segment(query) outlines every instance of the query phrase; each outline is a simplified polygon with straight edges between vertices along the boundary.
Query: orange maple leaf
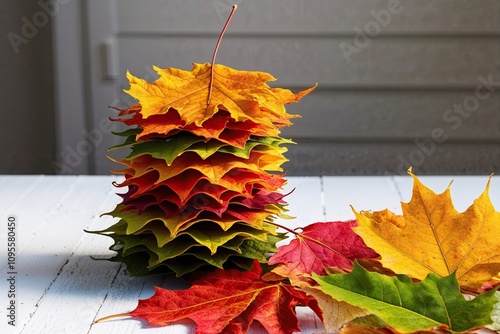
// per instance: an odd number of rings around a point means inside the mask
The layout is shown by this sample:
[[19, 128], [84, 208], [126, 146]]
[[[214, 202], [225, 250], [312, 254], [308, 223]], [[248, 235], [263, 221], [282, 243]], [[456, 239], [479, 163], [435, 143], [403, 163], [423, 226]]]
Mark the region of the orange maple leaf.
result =
[[484, 191], [465, 212], [459, 213], [453, 206], [449, 187], [441, 194], [437, 194], [423, 185], [415, 175], [410, 172], [414, 182], [412, 198], [409, 203], [402, 203], [403, 216], [395, 215], [387, 210], [376, 212], [355, 212], [358, 222], [355, 232], [361, 236], [366, 244], [382, 256], [382, 264], [398, 273], [404, 273], [418, 279], [424, 279], [430, 271], [442, 276], [446, 276], [456, 271], [457, 278], [463, 287], [476, 290], [500, 271], [500, 212], [495, 211], [488, 194], [490, 179]]
[[186, 124], [193, 123], [198, 126], [221, 110], [226, 110], [237, 123], [250, 120], [258, 124], [265, 124], [273, 128], [274, 119], [279, 123], [286, 121], [295, 116], [287, 114], [283, 104], [299, 101], [301, 97], [313, 90], [315, 86], [296, 94], [286, 89], [268, 87], [266, 82], [276, 80], [273, 76], [267, 73], [261, 72], [240, 71], [218, 64], [213, 66], [213, 88], [210, 103], [207, 105], [211, 71], [212, 67], [209, 63], [202, 64], [194, 63], [191, 72], [174, 68], [161, 69], [157, 67], [153, 68], [160, 76], [155, 82], [151, 83], [127, 73], [131, 86], [127, 93], [140, 101], [142, 118], [147, 118], [151, 116], [165, 114], [171, 109], [175, 109]]

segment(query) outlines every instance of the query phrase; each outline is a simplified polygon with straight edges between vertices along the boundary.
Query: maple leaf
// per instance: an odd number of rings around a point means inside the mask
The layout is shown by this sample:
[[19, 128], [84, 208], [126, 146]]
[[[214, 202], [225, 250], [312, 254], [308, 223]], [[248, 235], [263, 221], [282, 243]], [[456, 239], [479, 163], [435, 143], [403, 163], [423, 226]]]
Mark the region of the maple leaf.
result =
[[[401, 334], [401, 332], [394, 329], [386, 324], [380, 319], [372, 314], [370, 315], [358, 318], [344, 325], [338, 332], [340, 334]], [[446, 325], [441, 325], [427, 330], [420, 330], [405, 334], [450, 334], [450, 330]], [[460, 332], [463, 334], [479, 334], [475, 330], [471, 331]]]
[[334, 298], [368, 310], [397, 330], [405, 332], [424, 330], [443, 325], [455, 332], [460, 332], [490, 324], [491, 320], [490, 315], [496, 300], [493, 290], [478, 296], [468, 302], [460, 292], [460, 288], [455, 273], [443, 278], [431, 273], [419, 283], [414, 283], [407, 275], [389, 276], [369, 272], [355, 262], [353, 270], [348, 274], [338, 274], [323, 276], [313, 274], [313, 278], [319, 283], [323, 291], [329, 294]]
[[236, 147], [215, 139], [207, 139], [203, 137], [193, 135], [188, 132], [185, 133], [181, 132], [175, 136], [164, 138], [156, 138], [146, 141], [137, 142], [134, 140], [135, 134], [130, 135], [123, 144], [115, 146], [112, 149], [120, 148], [130, 146], [132, 147], [132, 153], [127, 156], [128, 160], [143, 155], [150, 155], [156, 159], [163, 159], [169, 167], [175, 158], [185, 152], [195, 152], [204, 160], [213, 154], [217, 153], [222, 153], [231, 154], [237, 157], [248, 159], [252, 150], [267, 151], [271, 153], [284, 153], [288, 149], [278, 146], [284, 143], [289, 144], [293, 143], [292, 141], [277, 137], [252, 137], [248, 139], [243, 147]]
[[269, 333], [274, 334], [291, 333], [299, 330], [295, 307], [299, 305], [304, 306], [310, 306], [322, 316], [313, 299], [292, 286], [279, 282], [266, 282], [261, 280], [262, 270], [258, 262], [254, 261], [253, 268], [247, 272], [243, 272], [236, 270], [218, 270], [200, 279], [194, 281], [189, 289], [183, 290], [170, 291], [159, 287], [155, 287], [155, 295], [148, 299], [139, 301], [137, 308], [131, 312], [108, 317], [98, 320], [100, 321], [119, 316], [131, 316], [148, 320], [148, 325], [165, 326], [184, 319], [191, 319], [197, 324], [196, 333], [246, 333], [254, 321], [259, 321]]
[[358, 235], [353, 232], [352, 228], [357, 225], [356, 221], [349, 221], [345, 222], [331, 222], [311, 224], [303, 228], [302, 232], [296, 234], [296, 238], [287, 245], [281, 246], [276, 254], [271, 257], [268, 262], [270, 265], [281, 264], [272, 271], [295, 281], [300, 281], [302, 275], [315, 273], [318, 274], [326, 274], [325, 268], [330, 267], [336, 267], [347, 270], [352, 269], [354, 259], [367, 258], [374, 258], [379, 255], [368, 247]]
[[[356, 226], [356, 221], [349, 221], [345, 222], [333, 222], [317, 223], [306, 226], [300, 233], [295, 233], [297, 237], [287, 245], [281, 246], [278, 250], [267, 262], [271, 265], [277, 264], [270, 274], [290, 279], [294, 285], [298, 286], [304, 291], [316, 299], [321, 309], [326, 316], [324, 320], [324, 326], [327, 331], [336, 331], [345, 323], [357, 317], [367, 314], [363, 309], [335, 299], [321, 291], [309, 278], [312, 273], [324, 275], [329, 267], [335, 267], [345, 270], [350, 270], [355, 259], [368, 258], [374, 258], [378, 256], [374, 251], [367, 247], [359, 236], [353, 232], [352, 227]], [[265, 277], [272, 277], [268, 273]]]
[[[120, 184], [116, 184], [117, 187], [129, 187], [128, 192], [121, 195], [123, 198], [123, 204], [129, 205], [136, 204], [157, 204], [167, 201], [171, 203], [175, 203], [178, 207], [188, 204], [189, 200], [195, 197], [199, 199], [203, 194], [216, 200], [218, 204], [214, 203], [212, 209], [218, 211], [222, 208], [226, 208], [231, 201], [236, 201], [236, 197], [249, 198], [243, 203], [250, 207], [254, 207], [252, 203], [256, 203], [256, 198], [251, 198], [258, 196], [260, 191], [269, 191], [273, 192], [279, 189], [284, 185], [285, 181], [282, 175], [274, 175], [261, 172], [257, 172], [233, 170], [223, 175], [220, 184], [214, 184], [209, 181], [207, 177], [197, 170], [188, 169], [183, 172], [173, 177], [168, 180], [168, 185], [164, 183], [157, 183], [159, 175], [156, 171], [146, 173], [136, 178], [129, 178]], [[189, 203], [193, 206], [200, 206], [196, 203]], [[145, 200], [144, 196], [149, 196]]]
[[142, 118], [140, 105], [135, 105], [124, 110], [118, 109], [120, 118], [113, 118], [112, 120], [120, 122], [130, 126], [136, 125], [139, 127], [132, 129], [136, 131], [126, 140], [141, 140], [145, 141], [154, 138], [167, 138], [175, 135], [181, 132], [187, 132], [208, 139], [215, 139], [233, 146], [242, 147], [251, 135], [258, 136], [268, 136], [275, 137], [280, 134], [279, 127], [289, 125], [287, 122], [283, 123], [276, 120], [272, 127], [268, 125], [256, 123], [249, 120], [242, 122], [237, 122], [224, 110], [220, 110], [211, 118], [204, 121], [202, 126], [198, 126], [193, 123], [188, 124], [180, 118], [179, 114], [176, 110], [172, 109], [165, 114], [151, 116], [146, 119]]
[[[284, 235], [278, 233], [277, 235], [268, 234], [266, 240], [259, 240], [248, 235], [238, 235], [217, 247], [217, 251], [213, 253], [209, 248], [200, 244], [186, 233], [174, 238], [164, 233], [162, 227], [156, 222], [151, 223], [143, 230], [151, 232], [132, 235], [125, 234], [126, 222], [121, 221], [102, 232], [92, 232], [110, 236], [115, 242], [109, 247], [117, 254], [108, 260], [125, 263], [130, 274], [137, 276], [152, 274], [162, 274], [174, 272], [177, 276], [181, 276], [203, 267], [206, 271], [209, 267], [221, 268], [240, 268], [244, 270], [250, 270], [255, 259], [265, 264], [267, 257], [267, 253], [276, 251], [276, 243], [284, 239]], [[162, 247], [158, 246], [160, 242], [166, 244]]]
[[[193, 210], [188, 213], [177, 214], [167, 218], [163, 210], [157, 207], [151, 207], [138, 214], [138, 212], [119, 205], [114, 211], [108, 214], [122, 219], [116, 224], [105, 230], [95, 232], [115, 238], [117, 235], [121, 241], [125, 235], [132, 238], [141, 239], [143, 234], [156, 236], [157, 245], [160, 249], [166, 246], [170, 248], [170, 244], [177, 236], [188, 235], [199, 245], [207, 247], [213, 253], [217, 252], [217, 248], [237, 236], [246, 236], [263, 241], [267, 240], [267, 234], [275, 234], [276, 226], [264, 223], [270, 214], [264, 210], [241, 209], [236, 212], [226, 211], [224, 215], [218, 216], [210, 212]], [[158, 254], [157, 248], [147, 247]]]
[[403, 216], [398, 216], [387, 210], [376, 212], [355, 212], [359, 225], [353, 229], [363, 238], [365, 243], [381, 255], [381, 261], [384, 266], [398, 273], [404, 273], [421, 280], [431, 271], [443, 277], [455, 272], [461, 285], [476, 291], [482, 284], [495, 276], [500, 270], [500, 232], [500, 213], [495, 210], [488, 195], [489, 181], [484, 192], [465, 212], [459, 213], [453, 206], [449, 187], [441, 194], [436, 194], [421, 183], [415, 175], [410, 172], [414, 182], [412, 198], [409, 203], [402, 203]]
[[146, 174], [152, 171], [157, 171], [159, 175], [156, 183], [160, 183], [168, 180], [173, 177], [178, 175], [187, 170], [196, 170], [200, 172], [211, 182], [215, 184], [221, 184], [230, 188], [230, 185], [222, 183], [224, 175], [231, 169], [239, 168], [258, 173], [266, 171], [283, 171], [279, 166], [287, 160], [279, 154], [277, 155], [256, 151], [251, 151], [249, 159], [244, 159], [233, 157], [226, 155], [213, 155], [203, 160], [199, 155], [189, 152], [183, 154], [173, 161], [171, 165], [167, 166], [164, 160], [156, 159], [148, 155], [140, 156], [134, 159], [123, 159], [119, 162], [129, 167], [120, 171], [114, 171], [118, 174], [131, 174], [133, 178], [137, 178]]
[[[209, 63], [201, 64], [194, 63], [191, 72], [173, 68], [162, 69], [154, 67], [159, 76], [155, 82], [151, 83], [127, 73], [127, 77], [131, 86], [126, 92], [138, 100], [141, 106], [141, 114], [143, 118], [168, 112], [171, 109], [175, 109], [186, 124], [194, 123], [200, 127], [205, 120], [210, 118], [220, 109], [227, 110], [234, 119], [239, 122], [248, 120], [272, 126], [272, 118], [289, 118], [283, 106], [284, 104], [298, 101], [304, 95], [308, 94], [314, 87], [295, 95], [288, 90], [269, 87], [266, 82], [276, 80], [270, 73], [239, 71], [217, 64], [212, 68]], [[207, 107], [207, 98], [210, 81], [211, 71], [213, 71], [213, 91], [210, 103]]]

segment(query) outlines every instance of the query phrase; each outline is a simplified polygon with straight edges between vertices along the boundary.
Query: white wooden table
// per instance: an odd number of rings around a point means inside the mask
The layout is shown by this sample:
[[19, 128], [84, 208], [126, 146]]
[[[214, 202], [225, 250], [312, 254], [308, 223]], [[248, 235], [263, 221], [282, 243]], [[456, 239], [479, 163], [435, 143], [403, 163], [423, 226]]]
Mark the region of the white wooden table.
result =
[[[90, 256], [108, 257], [113, 253], [107, 249], [113, 240], [106, 237], [84, 233], [83, 229], [97, 230], [105, 228], [115, 222], [114, 218], [99, 215], [114, 208], [120, 199], [111, 183], [118, 178], [113, 176], [34, 176], [0, 176], [0, 209], [2, 222], [0, 232], [1, 273], [0, 278], [0, 333], [78, 334], [83, 333], [97, 334], [160, 333], [194, 333], [193, 326], [188, 322], [160, 328], [146, 328], [145, 323], [135, 319], [123, 318], [93, 325], [94, 319], [113, 314], [131, 311], [136, 307], [138, 299], [145, 299], [152, 295], [154, 285], [178, 289], [179, 283], [159, 277], [141, 278], [131, 278], [124, 273], [124, 267], [118, 263], [91, 260]], [[291, 214], [298, 218], [293, 221], [279, 222], [293, 228], [320, 221], [348, 220], [354, 218], [350, 205], [359, 210], [379, 210], [388, 208], [400, 214], [400, 201], [408, 201], [411, 196], [412, 181], [410, 176], [387, 176], [383, 177], [290, 177], [285, 192], [294, 188], [294, 192], [287, 197]], [[489, 178], [485, 176], [435, 176], [421, 177], [422, 182], [437, 192], [442, 192], [452, 179], [452, 194], [456, 208], [463, 212], [482, 192]], [[8, 326], [8, 298], [10, 271], [7, 265], [8, 217], [14, 217], [17, 225], [16, 235], [17, 249], [15, 263], [16, 327]], [[304, 333], [322, 332], [322, 325], [313, 314], [302, 309], [299, 313], [301, 327]], [[500, 179], [494, 176], [490, 189], [490, 195], [494, 205], [500, 208]], [[264, 333], [260, 327], [254, 326], [251, 333]]]

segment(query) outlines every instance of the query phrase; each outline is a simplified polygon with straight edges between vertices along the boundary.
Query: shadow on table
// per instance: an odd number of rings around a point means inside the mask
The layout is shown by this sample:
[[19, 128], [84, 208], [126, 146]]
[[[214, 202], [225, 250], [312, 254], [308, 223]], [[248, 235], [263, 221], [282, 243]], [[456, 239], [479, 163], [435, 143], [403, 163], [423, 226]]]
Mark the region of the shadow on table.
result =
[[[55, 289], [60, 294], [76, 296], [81, 295], [87, 296], [102, 291], [108, 291], [118, 285], [123, 285], [131, 295], [150, 293], [151, 296], [154, 292], [154, 285], [166, 286], [170, 289], [184, 289], [188, 287], [182, 279], [178, 279], [173, 275], [167, 275], [144, 277], [132, 277], [128, 274], [124, 265], [118, 263], [105, 260], [109, 255], [92, 256], [100, 260], [94, 259], [87, 255], [71, 254], [18, 254], [17, 263], [17, 274], [20, 293], [24, 292], [41, 296], [46, 292], [54, 293]], [[137, 290], [132, 294], [130, 290]]]

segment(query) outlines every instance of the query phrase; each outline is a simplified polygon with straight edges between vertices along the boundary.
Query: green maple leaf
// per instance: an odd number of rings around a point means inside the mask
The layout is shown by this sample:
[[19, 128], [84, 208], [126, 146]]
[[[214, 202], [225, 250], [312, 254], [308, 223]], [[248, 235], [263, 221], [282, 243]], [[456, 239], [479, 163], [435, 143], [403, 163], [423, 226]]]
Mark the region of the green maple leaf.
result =
[[245, 224], [237, 224], [225, 231], [221, 229], [219, 225], [207, 221], [203, 223], [203, 229], [197, 228], [189, 229], [180, 233], [184, 234], [188, 234], [200, 244], [208, 248], [212, 253], [216, 253], [218, 247], [224, 244], [230, 240], [238, 236], [243, 236], [266, 242], [268, 233], [273, 233], [275, 228], [265, 229], [262, 230], [254, 228]]
[[[267, 241], [260, 241], [241, 237], [237, 237], [220, 246], [215, 254], [212, 254], [209, 249], [203, 246], [195, 245], [191, 245], [186, 252], [165, 260], [159, 260], [159, 256], [164, 256], [168, 254], [172, 254], [169, 248], [156, 249], [150, 240], [145, 240], [139, 236], [125, 236], [115, 237], [115, 244], [109, 248], [117, 252], [115, 256], [109, 260], [117, 262], [122, 262], [126, 264], [131, 275], [137, 276], [161, 274], [174, 272], [178, 276], [182, 276], [207, 265], [221, 269], [234, 267], [249, 270], [256, 259], [262, 263], [266, 263], [266, 254], [271, 251], [276, 250], [276, 242], [286, 238], [281, 233], [277, 236], [269, 236]], [[148, 248], [150, 245], [155, 251]]]
[[185, 152], [196, 152], [202, 159], [206, 159], [217, 152], [222, 153], [230, 154], [240, 158], [248, 159], [252, 150], [255, 149], [283, 153], [287, 151], [285, 147], [280, 147], [281, 144], [293, 144], [293, 141], [278, 137], [253, 137], [241, 148], [232, 146], [220, 141], [213, 139], [208, 141], [204, 138], [187, 132], [182, 132], [174, 136], [167, 138], [158, 138], [140, 142], [135, 141], [136, 131], [128, 131], [118, 134], [123, 136], [128, 135], [124, 143], [112, 147], [110, 150], [129, 146], [133, 149], [126, 159], [130, 159], [147, 154], [157, 159], [163, 159], [169, 167], [177, 157]]
[[241, 148], [233, 146], [227, 146], [220, 148], [218, 152], [231, 154], [237, 157], [248, 159], [250, 155], [250, 153], [253, 149], [264, 150], [268, 150], [283, 153], [287, 151], [287, 148], [281, 147], [278, 145], [285, 144], [292, 144], [295, 142], [283, 138], [265, 137], [255, 137], [250, 140], [246, 143], [245, 147]]
[[337, 300], [346, 302], [370, 311], [398, 331], [411, 332], [444, 325], [454, 332], [460, 332], [490, 324], [493, 307], [496, 302], [495, 290], [479, 295], [475, 299], [467, 301], [461, 293], [455, 273], [442, 278], [431, 272], [423, 281], [414, 284], [407, 275], [387, 276], [366, 270], [356, 263], [350, 274], [335, 274], [324, 276], [313, 274], [313, 278], [320, 284], [322, 290]]
[[195, 143], [199, 143], [204, 141], [204, 138], [188, 133], [184, 133], [170, 138], [164, 139], [151, 140], [144, 142], [140, 142], [136, 144], [132, 145], [132, 153], [126, 158], [131, 159], [141, 155], [148, 154], [157, 159], [163, 159], [170, 166], [175, 159], [177, 157], [184, 152]]

